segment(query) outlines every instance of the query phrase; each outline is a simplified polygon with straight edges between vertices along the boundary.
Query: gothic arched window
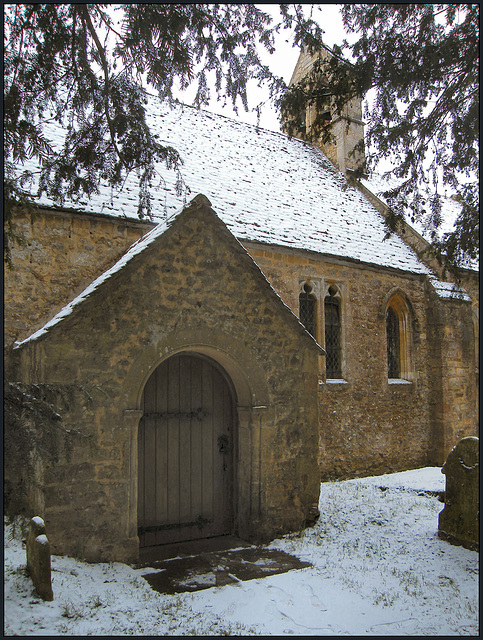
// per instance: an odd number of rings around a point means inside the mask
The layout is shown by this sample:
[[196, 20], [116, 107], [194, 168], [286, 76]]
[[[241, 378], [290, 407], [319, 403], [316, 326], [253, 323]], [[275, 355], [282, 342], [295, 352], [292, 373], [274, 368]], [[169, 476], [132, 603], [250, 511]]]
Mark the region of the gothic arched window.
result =
[[341, 365], [341, 320], [340, 297], [336, 296], [338, 292], [336, 286], [330, 286], [328, 293], [324, 300], [325, 338], [326, 362], [326, 375], [327, 379], [338, 379], [342, 378]]
[[409, 312], [407, 304], [402, 296], [398, 294], [394, 294], [387, 303], [385, 316], [386, 326], [387, 371], [388, 379], [409, 379], [411, 375], [410, 372], [410, 359], [409, 348], [410, 344], [409, 327]]
[[312, 292], [311, 284], [305, 283], [302, 291], [299, 296], [299, 314], [300, 320], [310, 334], [316, 339], [316, 331], [317, 327], [316, 316], [316, 312], [317, 300], [315, 296]]

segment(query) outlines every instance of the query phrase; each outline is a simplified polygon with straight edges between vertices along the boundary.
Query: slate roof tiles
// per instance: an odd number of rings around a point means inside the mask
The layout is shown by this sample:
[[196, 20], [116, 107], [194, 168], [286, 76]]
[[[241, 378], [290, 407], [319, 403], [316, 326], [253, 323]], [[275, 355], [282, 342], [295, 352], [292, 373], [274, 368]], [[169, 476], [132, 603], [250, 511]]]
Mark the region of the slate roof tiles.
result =
[[[387, 239], [382, 216], [358, 190], [349, 186], [342, 174], [337, 171], [322, 152], [305, 142], [228, 118], [184, 105], [169, 105], [150, 95], [148, 106], [148, 120], [159, 140], [177, 149], [183, 161], [181, 172], [184, 184], [181, 196], [176, 193], [177, 174], [160, 163], [157, 167], [158, 175], [152, 186], [154, 221], [163, 221], [179, 210], [198, 193], [205, 194], [220, 217], [239, 240], [247, 240], [311, 251], [415, 273], [429, 273], [428, 268], [419, 261], [414, 251], [394, 234]], [[137, 217], [137, 175], [130, 175], [120, 193], [112, 193], [108, 186], [101, 186], [100, 193], [84, 203], [64, 203], [82, 211]], [[43, 197], [41, 204], [50, 205], [54, 204]], [[56, 135], [60, 143], [61, 135], [57, 129]]]

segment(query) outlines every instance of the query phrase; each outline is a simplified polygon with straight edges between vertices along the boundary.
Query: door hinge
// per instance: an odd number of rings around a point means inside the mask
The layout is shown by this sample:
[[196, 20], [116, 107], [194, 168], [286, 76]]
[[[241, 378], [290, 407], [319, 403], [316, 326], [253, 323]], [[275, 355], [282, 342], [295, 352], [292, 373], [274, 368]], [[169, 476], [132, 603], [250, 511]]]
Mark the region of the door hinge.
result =
[[141, 535], [147, 533], [157, 532], [160, 531], [177, 529], [179, 528], [197, 526], [201, 531], [204, 526], [213, 522], [214, 521], [204, 518], [200, 515], [196, 520], [189, 522], [174, 523], [157, 525], [148, 526], [144, 527], [142, 526], [138, 528], [138, 534]]
[[182, 418], [195, 419], [201, 422], [202, 420], [210, 415], [209, 413], [200, 408], [195, 410], [188, 411], [168, 412], [170, 411], [162, 412], [154, 412], [146, 413], [142, 416], [145, 418], [168, 419], [171, 418]]

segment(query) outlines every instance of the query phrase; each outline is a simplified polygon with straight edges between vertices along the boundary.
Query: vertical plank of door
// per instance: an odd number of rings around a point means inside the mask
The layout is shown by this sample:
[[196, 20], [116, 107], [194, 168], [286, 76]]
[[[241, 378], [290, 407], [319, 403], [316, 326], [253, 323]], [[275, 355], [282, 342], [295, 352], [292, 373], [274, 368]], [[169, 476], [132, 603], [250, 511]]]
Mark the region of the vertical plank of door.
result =
[[[154, 481], [156, 485], [156, 502], [155, 506], [156, 524], [165, 523], [167, 520], [167, 505], [168, 489], [167, 485], [168, 453], [167, 430], [167, 418], [158, 417], [156, 420], [156, 450], [155, 454], [156, 460], [155, 478]], [[156, 400], [156, 412], [162, 414], [167, 412], [168, 372], [167, 362], [163, 362], [157, 369]], [[156, 544], [162, 542], [162, 532], [157, 532], [156, 537]]]
[[214, 516], [213, 503], [214, 494], [213, 487], [213, 475], [214, 471], [213, 462], [214, 451], [213, 438], [213, 381], [212, 377], [213, 367], [208, 362], [202, 361], [202, 406], [204, 411], [208, 414], [202, 423], [202, 478], [203, 491], [202, 498], [203, 511], [202, 516], [207, 519], [212, 520]]
[[217, 370], [213, 367], [213, 435], [214, 467], [213, 484], [214, 506], [214, 523], [216, 531], [223, 533], [224, 482], [224, 478], [225, 474], [224, 467], [227, 463], [227, 457], [225, 453], [220, 452], [220, 445], [219, 438], [226, 435], [223, 406], [223, 393], [226, 385], [224, 380]]
[[188, 356], [180, 356], [179, 360], [180, 364], [179, 375], [180, 384], [179, 397], [179, 411], [188, 415], [180, 417], [179, 427], [179, 514], [180, 522], [190, 522], [191, 518], [191, 444], [190, 439], [191, 433], [191, 419], [188, 417], [191, 411], [191, 400], [190, 396], [191, 376], [191, 364], [192, 358]]
[[[190, 521], [194, 521], [198, 516], [202, 515], [203, 507], [202, 501], [203, 489], [202, 466], [202, 438], [203, 424], [205, 419], [201, 420], [196, 419], [191, 421], [191, 512]], [[196, 411], [199, 409], [206, 410], [203, 406], [202, 391], [202, 360], [199, 358], [191, 358], [191, 408]], [[197, 535], [194, 531], [192, 535]]]
[[223, 474], [223, 516], [224, 528], [226, 533], [231, 533], [233, 528], [233, 515], [234, 511], [233, 498], [233, 463], [234, 457], [233, 408], [230, 391], [226, 382], [223, 386], [223, 416], [224, 432], [228, 438], [228, 451], [225, 455], [226, 470]]
[[[171, 417], [167, 419], [168, 430], [168, 468], [167, 481], [168, 499], [167, 520], [168, 524], [173, 523], [179, 523], [179, 507], [180, 503], [179, 496], [179, 474], [180, 470], [179, 463], [179, 441], [180, 421], [179, 417]], [[180, 379], [180, 362], [179, 357], [174, 357], [168, 360], [169, 371], [168, 374], [169, 385], [168, 390], [168, 412], [179, 413], [179, 388], [182, 383]]]
[[[146, 384], [143, 396], [144, 400], [144, 412], [145, 416], [143, 420], [144, 424], [144, 481], [143, 488], [144, 492], [143, 501], [143, 526], [149, 526], [155, 524], [156, 479], [156, 462], [155, 458], [156, 438], [156, 420], [145, 415], [156, 411], [156, 390], [157, 372], [155, 371], [149, 379]], [[155, 534], [147, 532], [144, 537], [144, 542], [146, 546], [154, 543]]]

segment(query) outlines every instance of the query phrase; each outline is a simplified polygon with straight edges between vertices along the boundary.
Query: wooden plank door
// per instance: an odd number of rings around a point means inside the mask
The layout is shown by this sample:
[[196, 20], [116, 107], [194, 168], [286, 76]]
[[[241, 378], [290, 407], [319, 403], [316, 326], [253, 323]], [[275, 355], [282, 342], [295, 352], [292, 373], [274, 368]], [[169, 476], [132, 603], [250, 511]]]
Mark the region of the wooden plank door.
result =
[[141, 547], [230, 534], [233, 530], [233, 405], [231, 390], [225, 378], [211, 361], [203, 357], [182, 354], [171, 358], [164, 362], [153, 372], [144, 389], [142, 403], [144, 414], [139, 426], [138, 532]]

